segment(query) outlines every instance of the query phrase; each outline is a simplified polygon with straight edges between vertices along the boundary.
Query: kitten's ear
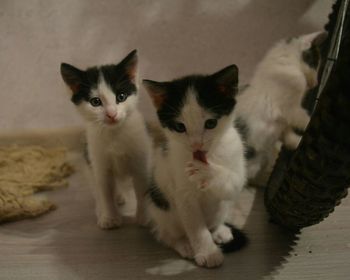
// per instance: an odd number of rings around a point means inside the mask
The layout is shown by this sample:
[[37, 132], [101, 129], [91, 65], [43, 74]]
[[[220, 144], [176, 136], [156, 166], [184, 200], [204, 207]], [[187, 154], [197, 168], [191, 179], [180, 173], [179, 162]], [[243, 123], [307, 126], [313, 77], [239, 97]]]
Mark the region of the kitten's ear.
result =
[[311, 47], [310, 47], [302, 52], [302, 60], [310, 67], [316, 70], [320, 63], [321, 57], [320, 52], [320, 48], [321, 48], [323, 43], [325, 42], [328, 35], [328, 32], [320, 32], [316, 33], [312, 33], [313, 37], [311, 43]]
[[69, 64], [63, 63], [62, 62], [60, 69], [61, 75], [65, 83], [69, 86], [73, 93], [74, 94], [79, 91], [80, 85], [82, 84], [84, 72], [73, 66]]
[[136, 49], [131, 52], [122, 60], [120, 64], [123, 65], [130, 80], [135, 83], [137, 72], [137, 68], [138, 60], [137, 51]]
[[143, 80], [142, 83], [143, 85], [146, 89], [148, 93], [151, 98], [153, 103], [156, 108], [157, 109], [159, 109], [161, 107], [165, 100], [166, 96], [166, 83], [162, 82], [158, 82], [149, 80]]
[[212, 77], [215, 81], [218, 87], [218, 91], [223, 94], [229, 96], [235, 95], [237, 93], [238, 79], [238, 73], [239, 71], [237, 66], [233, 64], [213, 74]]

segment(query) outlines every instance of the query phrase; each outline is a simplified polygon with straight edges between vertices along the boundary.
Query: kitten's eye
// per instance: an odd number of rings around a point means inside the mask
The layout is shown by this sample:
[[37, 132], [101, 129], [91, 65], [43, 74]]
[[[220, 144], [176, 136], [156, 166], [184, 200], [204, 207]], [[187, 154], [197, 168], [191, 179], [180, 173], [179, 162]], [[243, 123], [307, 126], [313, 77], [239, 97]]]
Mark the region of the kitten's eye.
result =
[[206, 120], [205, 124], [205, 128], [208, 129], [212, 129], [216, 127], [217, 125], [217, 119], [209, 119], [207, 120]]
[[127, 99], [127, 95], [124, 93], [119, 93], [116, 98], [117, 100], [117, 102], [122, 102], [126, 100]]
[[174, 127], [173, 127], [176, 132], [182, 133], [186, 132], [186, 128], [184, 124], [180, 122], [178, 122], [174, 124]]
[[101, 102], [100, 98], [96, 97], [94, 97], [89, 100], [89, 101], [92, 106], [97, 107], [102, 105], [102, 100]]

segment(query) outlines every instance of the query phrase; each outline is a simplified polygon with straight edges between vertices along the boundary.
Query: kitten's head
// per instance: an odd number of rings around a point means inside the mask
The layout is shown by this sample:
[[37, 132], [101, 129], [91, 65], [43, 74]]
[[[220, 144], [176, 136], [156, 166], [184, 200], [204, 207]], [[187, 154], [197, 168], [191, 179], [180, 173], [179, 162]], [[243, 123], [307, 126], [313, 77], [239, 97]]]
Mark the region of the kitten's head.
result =
[[158, 118], [169, 138], [173, 139], [182, 144], [193, 152], [198, 151], [208, 152], [214, 141], [220, 137], [228, 126], [232, 126], [232, 114], [235, 104], [235, 96], [237, 92], [238, 78], [238, 69], [236, 65], [231, 65], [211, 75], [196, 75], [188, 76], [168, 82], [157, 82], [144, 79], [143, 83], [149, 94], [157, 111]]
[[321, 45], [324, 43], [327, 36], [327, 32], [317, 32], [313, 33], [300, 36], [291, 40], [290, 43], [297, 48], [298, 52], [300, 53], [301, 65], [303, 73], [304, 73], [308, 83], [308, 88], [312, 88], [316, 86], [318, 82], [317, 81], [317, 75], [321, 60], [320, 49]]
[[121, 124], [126, 118], [135, 108], [137, 102], [137, 98], [136, 94], [137, 90], [136, 83], [137, 61], [137, 54], [135, 49], [118, 64], [99, 66], [101, 67], [91, 67], [84, 71], [78, 69], [71, 65], [64, 63], [61, 64], [61, 74], [63, 79], [69, 88], [72, 95], [71, 100], [77, 107], [80, 113], [82, 114], [86, 121], [111, 127]]

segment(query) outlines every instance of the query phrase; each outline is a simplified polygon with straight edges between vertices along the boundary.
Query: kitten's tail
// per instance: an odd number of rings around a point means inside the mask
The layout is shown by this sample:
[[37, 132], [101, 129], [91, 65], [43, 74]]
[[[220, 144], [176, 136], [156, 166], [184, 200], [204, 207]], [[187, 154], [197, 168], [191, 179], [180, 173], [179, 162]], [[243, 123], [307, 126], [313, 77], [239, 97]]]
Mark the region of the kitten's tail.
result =
[[235, 238], [231, 241], [220, 246], [223, 252], [224, 253], [228, 253], [240, 250], [241, 249], [248, 245], [249, 241], [249, 240], [244, 232], [238, 229], [234, 226], [230, 224], [226, 223], [226, 224], [231, 230], [234, 237]]

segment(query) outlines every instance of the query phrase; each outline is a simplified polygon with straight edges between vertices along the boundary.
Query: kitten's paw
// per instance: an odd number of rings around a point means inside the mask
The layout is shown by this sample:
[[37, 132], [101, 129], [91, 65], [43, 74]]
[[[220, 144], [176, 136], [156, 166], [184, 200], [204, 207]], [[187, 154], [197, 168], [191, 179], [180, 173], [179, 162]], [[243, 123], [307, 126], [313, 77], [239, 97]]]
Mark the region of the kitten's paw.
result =
[[221, 266], [224, 260], [224, 256], [220, 249], [216, 246], [205, 252], [201, 252], [195, 255], [195, 260], [197, 264], [197, 265], [210, 268]]
[[197, 185], [200, 189], [204, 189], [208, 186], [209, 174], [210, 174], [209, 165], [196, 160], [197, 161], [189, 161], [186, 165], [185, 171], [190, 181], [197, 184]]
[[234, 239], [234, 236], [233, 236], [230, 228], [225, 225], [220, 225], [212, 234], [213, 240], [214, 240], [216, 244], [222, 244], [227, 243]]
[[122, 218], [117, 216], [118, 217], [113, 217], [101, 215], [101, 216], [98, 217], [98, 219], [97, 223], [100, 228], [104, 229], [108, 229], [117, 228], [121, 226], [122, 222]]
[[188, 259], [193, 259], [194, 257], [194, 253], [193, 249], [188, 240], [183, 238], [184, 239], [179, 239], [174, 245], [174, 249], [179, 253], [181, 257]]

